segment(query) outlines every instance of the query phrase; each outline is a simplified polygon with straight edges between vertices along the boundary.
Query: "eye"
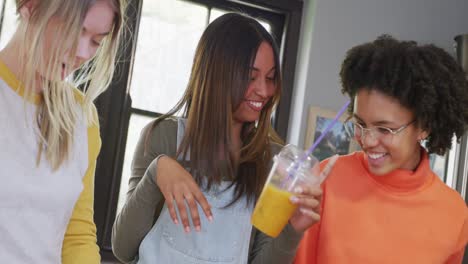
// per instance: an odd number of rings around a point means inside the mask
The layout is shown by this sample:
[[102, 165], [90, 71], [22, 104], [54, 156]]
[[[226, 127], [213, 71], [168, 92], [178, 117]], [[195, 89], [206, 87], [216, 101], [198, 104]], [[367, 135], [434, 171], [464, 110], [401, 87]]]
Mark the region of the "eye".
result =
[[350, 124], [351, 124], [351, 128], [353, 133], [361, 133], [361, 129], [365, 128], [363, 127], [364, 126], [355, 121], [351, 121]]
[[354, 121], [353, 123], [358, 127], [362, 128], [366, 128], [366, 125], [365, 124], [360, 122]]
[[97, 47], [101, 45], [101, 42], [100, 41], [92, 40], [92, 44], [93, 46], [97, 46]]
[[392, 130], [388, 128], [384, 127], [376, 127], [374, 128], [378, 131], [377, 132], [383, 135], [391, 134], [392, 132]]
[[250, 75], [250, 81], [254, 81], [258, 79], [259, 75], [256, 71], [252, 71]]
[[275, 81], [275, 77], [274, 76], [270, 77], [267, 76], [266, 78], [267, 80], [272, 82]]

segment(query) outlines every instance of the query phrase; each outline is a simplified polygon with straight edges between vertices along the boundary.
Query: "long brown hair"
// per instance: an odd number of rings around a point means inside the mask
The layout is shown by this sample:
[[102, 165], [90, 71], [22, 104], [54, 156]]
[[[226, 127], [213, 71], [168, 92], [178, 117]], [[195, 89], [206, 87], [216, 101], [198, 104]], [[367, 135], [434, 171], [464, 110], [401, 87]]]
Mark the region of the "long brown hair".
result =
[[[254, 19], [244, 15], [229, 12], [213, 21], [205, 30], [198, 44], [195, 54], [191, 73], [188, 85], [182, 98], [170, 111], [159, 118], [152, 124], [153, 129], [161, 121], [178, 113], [183, 109], [183, 117], [187, 118], [185, 133], [177, 154], [184, 157], [189, 154], [188, 166], [197, 183], [209, 189], [214, 184], [220, 183], [222, 179], [230, 179], [235, 187], [236, 196], [232, 202], [236, 201], [244, 195], [252, 202], [257, 198], [267, 177], [268, 169], [268, 164], [271, 158], [270, 147], [271, 143], [283, 143], [271, 126], [271, 114], [280, 97], [281, 85], [281, 79], [278, 49], [271, 35]], [[261, 112], [258, 122], [244, 123], [241, 135], [243, 143], [238, 164], [235, 164], [234, 151], [231, 146], [233, 112], [238, 108], [243, 99], [247, 89], [250, 77], [250, 70], [253, 65], [258, 48], [262, 42], [267, 42], [273, 48], [276, 70], [275, 80], [276, 88], [276, 93], [265, 106]]]

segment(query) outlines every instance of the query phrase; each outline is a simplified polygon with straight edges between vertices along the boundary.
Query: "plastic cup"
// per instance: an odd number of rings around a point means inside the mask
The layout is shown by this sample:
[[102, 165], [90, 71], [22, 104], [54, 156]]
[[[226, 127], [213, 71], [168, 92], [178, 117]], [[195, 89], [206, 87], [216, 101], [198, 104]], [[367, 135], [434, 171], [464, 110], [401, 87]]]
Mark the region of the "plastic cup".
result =
[[293, 193], [295, 188], [303, 184], [312, 185], [317, 184], [318, 186], [321, 182], [317, 174], [313, 176], [312, 169], [319, 161], [311, 155], [304, 159], [305, 152], [293, 145], [286, 145], [273, 159], [274, 163], [271, 169], [268, 177], [254, 210], [251, 221], [256, 228], [271, 237], [277, 237], [286, 225], [298, 206], [294, 204], [289, 200]]

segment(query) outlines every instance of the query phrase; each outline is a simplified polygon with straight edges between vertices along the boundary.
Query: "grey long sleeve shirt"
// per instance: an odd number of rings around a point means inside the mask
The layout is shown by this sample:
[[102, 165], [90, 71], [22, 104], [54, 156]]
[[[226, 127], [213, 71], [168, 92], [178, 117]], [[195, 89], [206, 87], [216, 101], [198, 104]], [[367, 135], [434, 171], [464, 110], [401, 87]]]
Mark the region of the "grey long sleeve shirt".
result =
[[[150, 134], [146, 143], [146, 135], [151, 126], [146, 126], [141, 133], [134, 155], [126, 202], [121, 211], [117, 216], [112, 231], [112, 246], [115, 256], [124, 263], [129, 263], [137, 259], [139, 246], [146, 234], [150, 231], [159, 215], [164, 204], [164, 198], [155, 181], [156, 176], [157, 157], [163, 154], [175, 158], [176, 154], [177, 134], [177, 120], [168, 119], [161, 122]], [[291, 263], [302, 235], [298, 233], [288, 224], [277, 238], [271, 238], [253, 227], [249, 247], [249, 263], [256, 264], [264, 263], [273, 264], [282, 264]], [[274, 154], [278, 152], [280, 148], [272, 145], [272, 150]], [[219, 245], [223, 245], [221, 236]]]

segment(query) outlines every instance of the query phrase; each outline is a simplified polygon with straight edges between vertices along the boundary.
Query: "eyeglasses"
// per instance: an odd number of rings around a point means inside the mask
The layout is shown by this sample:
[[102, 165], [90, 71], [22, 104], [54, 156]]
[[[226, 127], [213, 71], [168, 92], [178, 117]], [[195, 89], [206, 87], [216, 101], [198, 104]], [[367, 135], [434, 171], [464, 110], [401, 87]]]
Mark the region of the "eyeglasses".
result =
[[373, 139], [385, 142], [391, 142], [391, 139], [392, 141], [394, 135], [396, 135], [401, 132], [409, 126], [415, 122], [415, 120], [396, 129], [392, 129], [387, 127], [379, 126], [373, 126], [369, 128], [366, 128], [361, 125], [354, 120], [353, 120], [349, 122], [353, 123], [352, 124], [352, 128], [354, 136], [357, 140], [362, 140], [366, 137], [366, 132], [369, 132], [370, 135]]

